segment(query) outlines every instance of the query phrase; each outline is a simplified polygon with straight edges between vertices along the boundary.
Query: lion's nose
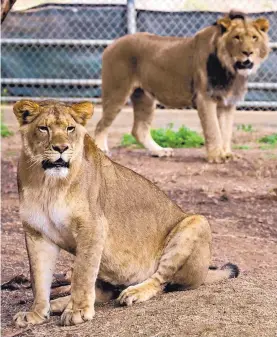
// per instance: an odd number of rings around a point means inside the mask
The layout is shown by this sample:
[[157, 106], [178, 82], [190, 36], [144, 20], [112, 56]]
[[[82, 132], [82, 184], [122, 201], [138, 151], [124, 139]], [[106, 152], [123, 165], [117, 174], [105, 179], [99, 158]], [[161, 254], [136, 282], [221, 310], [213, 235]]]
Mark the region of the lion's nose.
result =
[[55, 151], [60, 152], [58, 153], [62, 153], [64, 152], [69, 148], [67, 144], [61, 144], [57, 145], [52, 145], [52, 149]]
[[242, 53], [248, 57], [254, 53], [250, 51], [243, 51]]

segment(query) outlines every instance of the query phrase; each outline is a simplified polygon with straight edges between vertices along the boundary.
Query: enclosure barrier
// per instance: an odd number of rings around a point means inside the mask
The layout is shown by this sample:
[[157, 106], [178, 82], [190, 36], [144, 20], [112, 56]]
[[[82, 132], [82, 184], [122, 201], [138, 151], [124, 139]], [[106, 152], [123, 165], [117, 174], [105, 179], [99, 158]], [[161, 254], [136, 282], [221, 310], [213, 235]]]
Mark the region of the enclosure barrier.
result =
[[[2, 31], [2, 77], [1, 81], [2, 91], [2, 101], [9, 102], [31, 97], [36, 100], [43, 99], [55, 99], [60, 98], [66, 101], [77, 101], [83, 99], [101, 103], [101, 57], [103, 50], [117, 38], [127, 33], [131, 34], [137, 31], [147, 31], [163, 35], [174, 35], [178, 36], [191, 35], [200, 29], [206, 26], [222, 14], [216, 12], [182, 11], [178, 8], [170, 9], [170, 3], [177, 2], [172, 0], [159, 1], [169, 6], [161, 10], [153, 8], [142, 9], [138, 8], [142, 0], [128, 0], [122, 5], [109, 5], [63, 6], [59, 5], [43, 6], [21, 12], [11, 12], [4, 23]], [[276, 10], [260, 13], [256, 13], [252, 16], [268, 16], [271, 24], [271, 41], [270, 46], [273, 52], [248, 85], [249, 91], [245, 101], [240, 103], [240, 107], [259, 109], [259, 108], [276, 109], [277, 105], [276, 93], [277, 89], [277, 28], [277, 21]], [[69, 22], [64, 29], [61, 23], [62, 19]], [[50, 26], [54, 27], [59, 33], [49, 32]], [[221, 3], [228, 2], [228, 0], [222, 0]], [[210, 2], [216, 5], [216, 0]], [[117, 16], [115, 21], [112, 16]]]

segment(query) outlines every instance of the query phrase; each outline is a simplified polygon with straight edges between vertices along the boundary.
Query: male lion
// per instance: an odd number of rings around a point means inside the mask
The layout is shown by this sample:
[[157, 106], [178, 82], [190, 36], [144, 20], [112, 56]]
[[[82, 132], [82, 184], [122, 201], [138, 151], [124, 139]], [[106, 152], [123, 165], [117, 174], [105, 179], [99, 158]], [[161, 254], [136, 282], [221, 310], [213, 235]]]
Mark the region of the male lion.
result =
[[248, 75], [256, 71], [262, 62], [267, 58], [269, 51], [269, 41], [267, 33], [269, 26], [269, 22], [263, 18], [250, 21], [242, 14], [231, 12], [228, 16], [218, 19], [216, 23], [198, 32], [195, 36], [186, 38], [164, 37], [146, 33], [139, 33], [122, 37], [106, 48], [103, 54], [102, 75], [102, 85], [103, 115], [96, 128], [96, 144], [103, 150], [108, 152], [107, 138], [109, 126], [131, 94], [134, 111], [134, 122], [132, 133], [140, 143], [144, 145], [153, 155], [163, 156], [172, 154], [172, 148], [162, 148], [151, 138], [150, 131], [156, 100], [167, 106], [175, 108], [180, 108], [193, 105], [197, 108], [204, 133], [208, 160], [210, 162], [221, 162], [231, 157], [231, 143], [233, 116], [237, 102], [243, 98], [246, 92]]
[[[218, 270], [209, 269], [211, 242], [211, 231], [208, 222], [203, 216], [186, 214], [151, 182], [138, 174], [110, 160], [95, 144], [83, 126], [93, 113], [93, 105], [87, 102], [70, 105], [47, 101], [38, 103], [25, 100], [15, 103], [14, 112], [19, 122], [23, 145], [18, 168], [18, 181], [20, 200], [20, 212], [25, 232], [34, 296], [34, 303], [30, 312], [20, 312], [13, 318], [19, 328], [31, 324], [39, 324], [47, 320], [51, 311], [63, 313], [61, 319], [64, 325], [78, 324], [94, 318], [94, 300], [107, 300], [113, 296], [112, 290], [105, 294], [105, 284], [116, 286], [123, 290], [118, 299], [121, 304], [132, 305], [132, 303], [146, 301], [167, 287], [179, 286], [186, 288], [196, 288], [202, 284], [238, 276], [238, 267], [229, 263]], [[51, 282], [56, 259], [60, 248], [76, 255], [72, 278], [71, 296], [49, 302]]]

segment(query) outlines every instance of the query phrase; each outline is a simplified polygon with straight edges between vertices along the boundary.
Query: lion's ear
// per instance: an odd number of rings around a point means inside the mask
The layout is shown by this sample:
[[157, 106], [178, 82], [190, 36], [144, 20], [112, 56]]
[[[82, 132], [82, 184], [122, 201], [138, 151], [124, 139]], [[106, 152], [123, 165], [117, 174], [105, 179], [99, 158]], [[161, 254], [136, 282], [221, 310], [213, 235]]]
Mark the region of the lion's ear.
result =
[[232, 21], [229, 17], [223, 17], [225, 18], [221, 18], [217, 20], [217, 25], [222, 26], [220, 27], [224, 30], [222, 31], [226, 31], [231, 25]]
[[21, 100], [16, 103], [13, 108], [14, 113], [20, 125], [21, 126], [25, 124], [31, 123], [37, 116], [39, 113], [39, 104], [33, 101], [25, 100]]
[[93, 104], [90, 102], [79, 102], [81, 103], [76, 103], [70, 106], [73, 111], [71, 114], [77, 123], [84, 125], [86, 124], [87, 120], [91, 118], [93, 114], [94, 108]]
[[268, 33], [269, 27], [270, 25], [268, 20], [264, 18], [259, 18], [257, 19], [253, 22], [256, 27], [260, 30], [266, 33], [267, 31]]

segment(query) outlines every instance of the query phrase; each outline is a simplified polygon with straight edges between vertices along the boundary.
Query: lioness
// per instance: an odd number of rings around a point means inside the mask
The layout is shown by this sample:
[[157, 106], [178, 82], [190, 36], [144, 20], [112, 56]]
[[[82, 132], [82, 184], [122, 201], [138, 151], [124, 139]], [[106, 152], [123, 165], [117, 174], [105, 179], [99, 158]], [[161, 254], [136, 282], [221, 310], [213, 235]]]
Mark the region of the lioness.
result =
[[109, 127], [131, 94], [134, 111], [134, 122], [132, 133], [140, 143], [144, 145], [153, 155], [163, 156], [172, 154], [172, 148], [162, 148], [151, 138], [150, 131], [156, 100], [167, 106], [175, 108], [180, 108], [191, 105], [197, 107], [205, 138], [208, 161], [217, 163], [231, 157], [231, 143], [233, 116], [237, 102], [243, 99], [245, 94], [248, 76], [257, 70], [261, 63], [267, 58], [269, 51], [269, 39], [267, 33], [270, 23], [265, 19], [248, 20], [244, 15], [231, 12], [229, 15], [217, 20], [216, 24], [199, 31], [195, 36], [186, 38], [164, 37], [146, 33], [139, 33], [122, 37], [106, 48], [103, 54], [102, 73], [102, 85], [103, 115], [96, 128], [95, 142], [103, 150], [108, 152], [107, 136]]
[[[107, 300], [114, 295], [110, 290], [106, 295], [101, 283], [106, 283], [123, 288], [118, 300], [121, 304], [132, 305], [132, 303], [146, 301], [160, 292], [167, 286], [179, 285], [185, 288], [197, 288], [202, 284], [238, 276], [238, 267], [229, 263], [218, 270], [209, 269], [211, 253], [211, 231], [208, 222], [203, 216], [186, 214], [151, 182], [138, 174], [110, 160], [95, 144], [83, 126], [93, 113], [93, 105], [87, 102], [70, 105], [47, 101], [38, 103], [26, 100], [15, 103], [14, 112], [19, 122], [23, 144], [18, 167], [18, 181], [20, 200], [20, 213], [25, 232], [34, 296], [34, 303], [30, 312], [19, 312], [13, 319], [20, 328], [30, 324], [39, 324], [49, 319], [50, 311], [63, 312], [61, 319], [63, 325], [77, 324], [94, 318], [94, 300]], [[72, 278], [71, 296], [49, 302], [52, 275], [60, 248], [76, 255]]]

